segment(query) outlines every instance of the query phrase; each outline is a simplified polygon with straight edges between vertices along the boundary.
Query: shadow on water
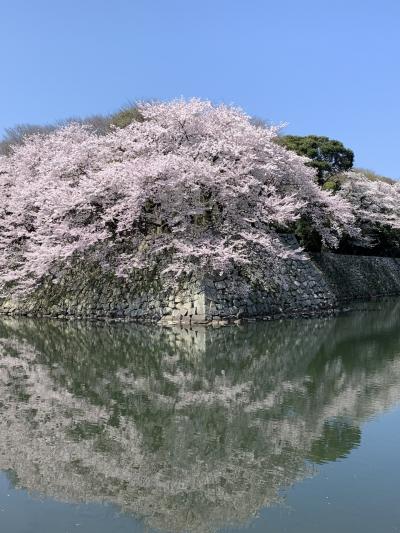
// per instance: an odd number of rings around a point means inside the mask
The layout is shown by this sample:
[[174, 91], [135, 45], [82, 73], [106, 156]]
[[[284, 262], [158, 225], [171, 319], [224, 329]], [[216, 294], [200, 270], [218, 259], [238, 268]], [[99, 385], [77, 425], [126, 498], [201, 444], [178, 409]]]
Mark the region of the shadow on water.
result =
[[0, 469], [7, 472], [14, 485], [58, 500], [80, 502], [108, 502], [142, 519], [147, 526], [172, 531], [207, 531], [228, 525], [246, 523], [262, 508], [279, 502], [283, 490], [314, 472], [317, 464], [344, 458], [360, 443], [362, 422], [397, 403], [400, 398], [400, 301], [369, 305], [368, 312], [357, 312], [335, 318], [247, 324], [217, 329], [182, 330], [119, 324], [98, 326], [81, 323], [5, 319], [0, 321]]

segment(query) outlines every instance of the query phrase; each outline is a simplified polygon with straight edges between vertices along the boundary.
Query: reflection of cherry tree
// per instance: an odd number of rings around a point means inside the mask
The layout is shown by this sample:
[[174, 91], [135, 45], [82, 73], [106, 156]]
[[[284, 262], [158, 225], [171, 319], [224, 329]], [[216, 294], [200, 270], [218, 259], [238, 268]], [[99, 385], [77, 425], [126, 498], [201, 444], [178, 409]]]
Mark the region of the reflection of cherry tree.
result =
[[108, 328], [63, 323], [4, 320], [0, 327], [1, 348], [0, 377], [1, 416], [0, 421], [0, 468], [15, 471], [18, 486], [63, 500], [109, 502], [142, 518], [146, 524], [160, 529], [202, 531], [249, 520], [260, 508], [277, 502], [281, 490], [308, 474], [304, 460], [309, 457], [318, 462], [347, 453], [358, 441], [357, 424], [374, 413], [391, 405], [399, 399], [400, 361], [396, 358], [400, 347], [398, 310], [391, 308], [380, 314], [284, 323], [252, 324], [245, 327], [192, 331], [116, 326]]

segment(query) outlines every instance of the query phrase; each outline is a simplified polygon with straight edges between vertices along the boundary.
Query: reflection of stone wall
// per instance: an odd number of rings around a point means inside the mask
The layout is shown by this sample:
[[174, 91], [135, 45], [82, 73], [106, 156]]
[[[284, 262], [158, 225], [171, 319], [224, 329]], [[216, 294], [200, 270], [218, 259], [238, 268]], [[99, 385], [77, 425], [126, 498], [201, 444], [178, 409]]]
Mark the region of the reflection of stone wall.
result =
[[278, 502], [280, 490], [311, 473], [305, 466], [305, 459], [321, 462], [346, 455], [360, 440], [360, 424], [368, 417], [400, 400], [400, 306], [390, 305], [383, 310], [332, 319], [247, 324], [235, 327], [186, 331], [178, 328], [151, 328], [141, 325], [112, 324], [104, 326], [56, 321], [37, 321], [7, 318], [0, 322], [0, 469], [13, 471], [16, 485], [37, 493], [66, 501], [109, 502], [144, 519], [145, 525], [173, 531], [207, 531], [253, 518], [260, 508]]
[[[62, 318], [118, 319], [122, 320], [198, 323], [207, 323], [253, 317], [275, 318], [281, 316], [307, 316], [330, 313], [345, 301], [400, 294], [400, 259], [338, 255], [325, 253], [307, 256], [282, 259], [277, 267], [270, 264], [268, 258], [258, 257], [257, 261], [243, 269], [233, 271], [227, 276], [210, 278], [198, 277], [178, 281], [172, 276], [161, 276], [157, 270], [150, 272], [137, 271], [128, 279], [120, 279], [88, 262], [79, 262], [69, 269], [52, 275], [25, 301], [10, 295], [0, 303], [0, 313], [12, 315], [47, 316]], [[283, 246], [290, 252], [299, 247], [293, 235], [280, 236]]]

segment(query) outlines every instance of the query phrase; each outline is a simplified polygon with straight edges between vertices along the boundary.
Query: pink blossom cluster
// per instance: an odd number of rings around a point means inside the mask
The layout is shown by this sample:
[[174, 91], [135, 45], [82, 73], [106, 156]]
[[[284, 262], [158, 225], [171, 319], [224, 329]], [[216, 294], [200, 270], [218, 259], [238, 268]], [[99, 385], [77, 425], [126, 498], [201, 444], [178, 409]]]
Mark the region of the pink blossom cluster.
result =
[[358, 223], [363, 224], [375, 224], [384, 225], [399, 230], [400, 228], [400, 182], [390, 183], [380, 180], [371, 180], [361, 171], [350, 171], [345, 174], [346, 180], [343, 184], [339, 192], [340, 197], [352, 204], [353, 211]]
[[106, 135], [98, 135], [92, 127], [79, 124], [70, 124], [49, 134], [37, 134], [29, 137], [9, 155], [0, 158], [0, 287], [10, 282], [23, 291], [33, 288], [57, 263], [70, 261], [76, 255], [96, 250], [97, 258], [105, 268], [108, 264], [105, 250], [118, 249], [113, 268], [117, 275], [127, 275], [132, 269], [152, 266], [161, 253], [168, 256], [168, 271], [185, 272], [195, 269], [225, 270], [236, 264], [249, 262], [255, 248], [275, 262], [282, 252], [274, 233], [303, 215], [307, 216], [326, 244], [334, 247], [343, 232], [352, 234], [356, 231], [351, 207], [346, 200], [322, 190], [315, 183], [314, 170], [304, 164], [306, 160], [273, 142], [280, 128], [256, 126], [244, 112], [236, 108], [194, 99], [189, 101], [179, 100], [166, 103], [144, 103], [139, 108], [144, 120], [120, 129], [116, 128]]

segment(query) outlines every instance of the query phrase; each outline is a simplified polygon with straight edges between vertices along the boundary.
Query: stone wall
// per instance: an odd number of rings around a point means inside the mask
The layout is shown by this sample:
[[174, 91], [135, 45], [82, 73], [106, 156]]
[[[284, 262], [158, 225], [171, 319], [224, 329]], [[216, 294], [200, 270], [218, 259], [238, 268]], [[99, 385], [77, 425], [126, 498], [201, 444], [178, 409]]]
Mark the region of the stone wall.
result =
[[[122, 279], [101, 270], [98, 266], [87, 261], [78, 262], [67, 270], [54, 273], [43, 282], [42, 286], [27, 298], [19, 300], [12, 294], [0, 301], [0, 313], [36, 317], [53, 317], [74, 319], [156, 321], [163, 323], [218, 323], [249, 318], [305, 317], [331, 313], [345, 303], [354, 300], [365, 300], [375, 297], [400, 295], [400, 259], [378, 257], [348, 256], [327, 253], [281, 260], [279, 269], [272, 269], [266, 258], [259, 257], [258, 262], [224, 276], [188, 278], [178, 281], [172, 276], [167, 277], [159, 275], [157, 271], [148, 272], [138, 271], [128, 279]], [[297, 240], [292, 235], [282, 235], [281, 240], [288, 250], [298, 248]]]
[[312, 254], [312, 260], [316, 266], [320, 269], [326, 282], [330, 289], [336, 296], [339, 302], [346, 302], [354, 300], [366, 300], [375, 298], [400, 295], [400, 259], [396, 258], [363, 256], [343, 255], [328, 253], [322, 253], [320, 254]]
[[[279, 271], [263, 268], [263, 265], [255, 265], [224, 279], [212, 279], [205, 280], [204, 288], [205, 314], [207, 320], [217, 320], [236, 317], [259, 317], [274, 318], [286, 316], [309, 316], [329, 312], [337, 306], [336, 297], [325, 280], [322, 272], [306, 254], [302, 259], [289, 258], [281, 260]], [[298, 249], [299, 245], [294, 236], [286, 235], [280, 237], [288, 249]]]

